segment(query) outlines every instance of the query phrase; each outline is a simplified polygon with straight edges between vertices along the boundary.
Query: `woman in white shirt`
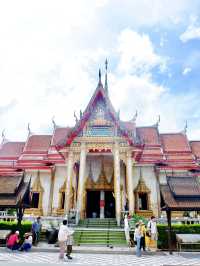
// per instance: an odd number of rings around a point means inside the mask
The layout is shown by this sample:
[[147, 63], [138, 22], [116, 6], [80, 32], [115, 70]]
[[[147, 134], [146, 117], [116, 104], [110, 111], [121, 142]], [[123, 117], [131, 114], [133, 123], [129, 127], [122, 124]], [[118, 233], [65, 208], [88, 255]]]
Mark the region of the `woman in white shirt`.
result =
[[136, 242], [136, 255], [137, 257], [141, 257], [141, 244], [140, 246], [142, 234], [140, 225], [138, 224], [135, 225], [134, 238], [134, 242]]

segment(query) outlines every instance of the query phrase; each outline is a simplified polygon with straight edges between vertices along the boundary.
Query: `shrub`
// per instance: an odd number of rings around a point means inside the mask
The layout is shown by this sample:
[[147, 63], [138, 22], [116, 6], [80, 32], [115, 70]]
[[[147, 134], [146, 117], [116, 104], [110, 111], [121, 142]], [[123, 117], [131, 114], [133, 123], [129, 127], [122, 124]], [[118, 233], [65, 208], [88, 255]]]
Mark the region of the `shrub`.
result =
[[[180, 233], [187, 234], [200, 234], [200, 224], [185, 225], [179, 225], [175, 224], [177, 225], [172, 225], [172, 242], [175, 249], [176, 241], [176, 234], [182, 234]], [[158, 248], [163, 249], [168, 249], [168, 229], [167, 225], [159, 224], [158, 225]]]
[[18, 230], [20, 233], [20, 237], [23, 237], [25, 233], [26, 232], [30, 232], [31, 230], [32, 223], [28, 221], [23, 221], [20, 227], [18, 226], [17, 222], [10, 221], [12, 222], [6, 221], [0, 221], [0, 230], [9, 230], [14, 231]]
[[133, 229], [135, 228], [135, 224], [139, 222], [141, 219], [143, 221], [146, 226], [147, 224], [147, 219], [145, 217], [134, 214], [129, 221], [130, 228]]

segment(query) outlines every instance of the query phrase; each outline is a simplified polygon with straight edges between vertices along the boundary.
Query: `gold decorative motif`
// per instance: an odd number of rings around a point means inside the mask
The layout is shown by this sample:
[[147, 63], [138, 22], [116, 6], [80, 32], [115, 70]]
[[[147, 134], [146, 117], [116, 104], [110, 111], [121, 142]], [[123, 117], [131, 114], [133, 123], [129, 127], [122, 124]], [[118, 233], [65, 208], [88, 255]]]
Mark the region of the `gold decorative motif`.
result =
[[153, 211], [151, 210], [136, 210], [136, 212], [135, 213], [140, 216], [142, 216], [146, 218], [151, 218], [149, 217], [153, 216]]
[[136, 193], [150, 193], [151, 192], [147, 186], [146, 186], [145, 182], [142, 177], [141, 177], [139, 181], [137, 186], [134, 191]]
[[[144, 179], [142, 177], [141, 172], [141, 168], [140, 170], [140, 178], [137, 186], [134, 191], [135, 197], [135, 212], [138, 213], [144, 212], [151, 211], [150, 208], [150, 195], [151, 191], [150, 190], [146, 185]], [[145, 195], [146, 193], [147, 206], [147, 210], [140, 210], [139, 205], [139, 197], [141, 194]]]
[[90, 176], [88, 177], [85, 185], [85, 189], [92, 190], [113, 190], [114, 188], [114, 180], [113, 175], [111, 181], [110, 183], [109, 183], [105, 175], [104, 171], [103, 170], [100, 174], [98, 179], [97, 182], [94, 182], [92, 178]]
[[32, 193], [39, 193], [39, 199], [38, 208], [32, 208], [26, 209], [25, 213], [28, 214], [32, 214], [36, 216], [42, 216], [43, 214], [43, 210], [42, 206], [43, 200], [43, 194], [44, 190], [41, 184], [40, 176], [40, 172], [38, 170], [37, 175], [37, 176], [31, 189]]

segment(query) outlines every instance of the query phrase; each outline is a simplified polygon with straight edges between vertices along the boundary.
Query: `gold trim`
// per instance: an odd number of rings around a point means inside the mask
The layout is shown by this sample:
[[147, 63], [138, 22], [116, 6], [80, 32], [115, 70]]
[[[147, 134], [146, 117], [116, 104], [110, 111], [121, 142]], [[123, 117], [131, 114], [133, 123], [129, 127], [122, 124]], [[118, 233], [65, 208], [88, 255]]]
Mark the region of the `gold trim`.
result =
[[[141, 212], [147, 212], [151, 211], [150, 208], [150, 195], [151, 191], [150, 190], [146, 185], [144, 180], [140, 175], [140, 178], [137, 186], [134, 191], [135, 197], [135, 211], [136, 213]], [[146, 194], [147, 196], [147, 210], [140, 210], [139, 207], [139, 194]]]
[[43, 214], [43, 206], [42, 208], [43, 202], [43, 196], [44, 190], [41, 184], [40, 176], [40, 172], [38, 170], [37, 175], [37, 176], [31, 189], [32, 193], [39, 193], [39, 201], [38, 208], [32, 208], [26, 209], [25, 213], [28, 214], [32, 214], [36, 216], [42, 216]]

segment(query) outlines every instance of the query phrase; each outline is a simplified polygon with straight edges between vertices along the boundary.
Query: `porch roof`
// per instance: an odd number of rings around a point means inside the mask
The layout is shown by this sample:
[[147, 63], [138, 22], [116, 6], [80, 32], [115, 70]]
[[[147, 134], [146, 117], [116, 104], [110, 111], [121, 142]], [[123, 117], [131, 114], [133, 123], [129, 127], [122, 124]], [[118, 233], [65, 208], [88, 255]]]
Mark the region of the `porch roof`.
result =
[[189, 210], [193, 211], [198, 210], [200, 210], [200, 184], [197, 178], [198, 177], [191, 176], [187, 176], [189, 177], [167, 177], [167, 184], [163, 185], [160, 185], [161, 195], [164, 202], [164, 206], [161, 208], [164, 210], [180, 211]]

